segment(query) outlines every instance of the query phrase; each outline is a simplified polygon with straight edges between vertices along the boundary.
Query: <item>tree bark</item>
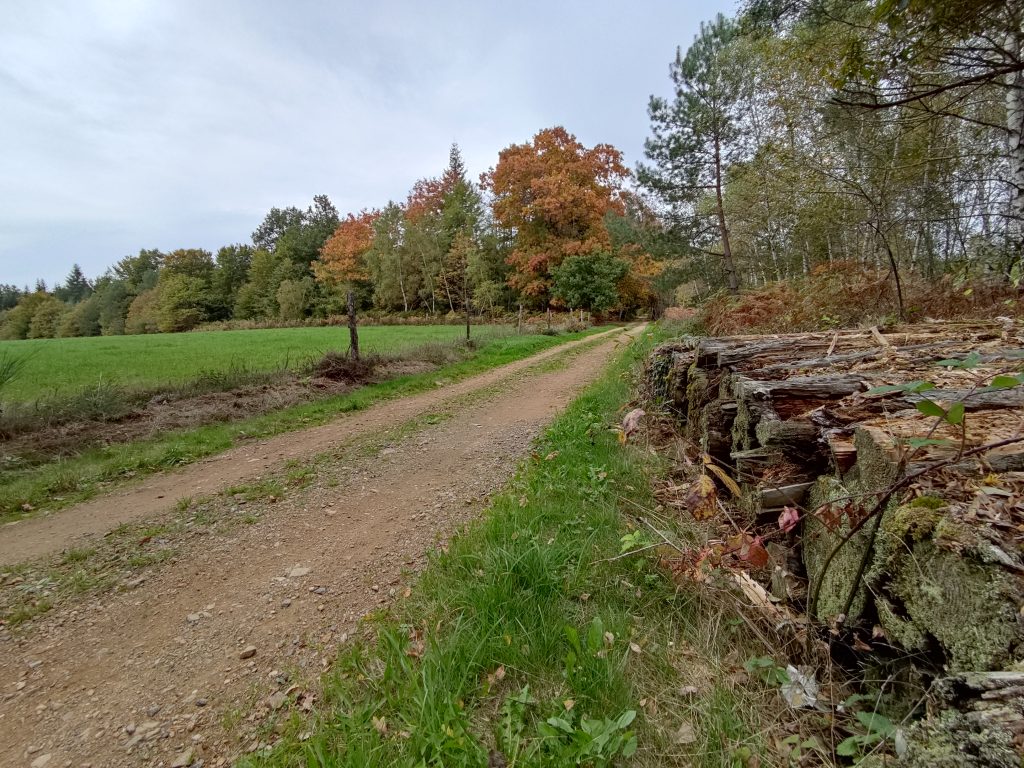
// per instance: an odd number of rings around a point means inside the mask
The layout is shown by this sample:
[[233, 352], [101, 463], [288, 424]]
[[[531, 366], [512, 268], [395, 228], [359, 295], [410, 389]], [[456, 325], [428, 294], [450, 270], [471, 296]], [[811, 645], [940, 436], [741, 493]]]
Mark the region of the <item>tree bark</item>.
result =
[[739, 281], [730, 246], [729, 234], [724, 211], [721, 152], [719, 136], [716, 134], [714, 142], [715, 178], [716, 204], [723, 253], [722, 257], [727, 279], [727, 285], [730, 293], [736, 295], [739, 291]]
[[[1024, 243], [1024, 71], [1018, 71], [1007, 76], [1006, 102], [1011, 191], [1010, 208], [1012, 219], [1010, 225], [1011, 236], [1016, 241], [1011, 243], [1013, 250], [1020, 251]], [[1019, 59], [1024, 53], [1024, 29], [1017, 29], [1007, 37], [1007, 53], [1015, 54]]]
[[463, 278], [463, 296], [462, 296], [464, 307], [465, 316], [466, 338], [467, 343], [470, 340], [471, 324], [470, 305], [468, 291], [468, 276], [464, 267]]
[[353, 289], [347, 290], [347, 304], [348, 324], [350, 339], [350, 345], [349, 352], [351, 359], [358, 361], [360, 357], [358, 334], [355, 303]]

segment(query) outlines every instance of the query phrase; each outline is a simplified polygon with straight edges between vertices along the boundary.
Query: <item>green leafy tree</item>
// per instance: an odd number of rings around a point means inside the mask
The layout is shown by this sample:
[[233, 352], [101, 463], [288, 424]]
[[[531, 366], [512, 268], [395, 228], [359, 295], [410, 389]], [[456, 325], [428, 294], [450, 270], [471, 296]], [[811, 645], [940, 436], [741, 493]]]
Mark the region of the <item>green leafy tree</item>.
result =
[[[638, 180], [666, 203], [674, 219], [687, 229], [696, 246], [720, 259], [727, 287], [733, 294], [739, 291], [739, 275], [733, 256], [724, 203], [727, 167], [738, 151], [741, 134], [736, 115], [743, 74], [736, 65], [729, 48], [739, 32], [736, 23], [719, 14], [715, 21], [701, 26], [701, 32], [684, 56], [678, 51], [670, 71], [675, 93], [671, 99], [651, 96], [649, 107], [652, 135], [645, 143], [645, 154], [651, 164], [638, 167]], [[713, 197], [706, 205], [709, 192]]]
[[276, 293], [276, 299], [278, 307], [278, 315], [281, 320], [290, 321], [300, 320], [308, 315], [314, 291], [314, 284], [311, 278], [306, 277], [301, 279], [286, 279], [281, 282]]
[[133, 298], [124, 321], [124, 333], [132, 335], [138, 334], [155, 333], [159, 331], [159, 297], [158, 288], [154, 287], [143, 291]]
[[236, 296], [234, 316], [241, 319], [268, 319], [278, 315], [277, 292], [280, 285], [284, 280], [295, 276], [296, 268], [279, 254], [261, 249], [253, 253], [249, 269], [247, 282], [240, 288]]
[[164, 259], [164, 254], [157, 249], [141, 249], [137, 256], [127, 256], [116, 263], [112, 269], [114, 277], [125, 282], [131, 292], [135, 295], [156, 285], [160, 268]]
[[135, 297], [126, 281], [116, 279], [111, 276], [98, 279], [95, 293], [93, 298], [99, 306], [99, 324], [101, 336], [124, 335], [126, 318], [132, 302]]
[[0, 330], [0, 338], [7, 339], [28, 339], [34, 316], [37, 311], [56, 300], [50, 295], [42, 291], [37, 291], [30, 293], [25, 293], [14, 308], [8, 311], [4, 317], [4, 322]]
[[95, 294], [73, 306], [69, 312], [63, 317], [59, 331], [60, 337], [93, 336], [100, 336], [101, 329], [100, 322], [101, 304], [98, 296]]
[[68, 306], [52, 295], [46, 295], [45, 299], [40, 302], [35, 311], [30, 322], [27, 338], [33, 339], [44, 338], [57, 338], [64, 317], [68, 312]]
[[406, 212], [396, 203], [390, 201], [373, 223], [373, 241], [365, 256], [365, 260], [374, 290], [373, 299], [376, 306], [389, 310], [401, 310], [407, 312], [412, 308], [418, 294], [421, 275], [416, 258], [405, 239]]
[[253, 256], [253, 248], [247, 245], [236, 244], [222, 247], [217, 251], [215, 267], [211, 279], [211, 319], [219, 320], [231, 317], [241, 288], [246, 283]]
[[207, 319], [207, 308], [209, 301], [209, 282], [201, 277], [183, 272], [166, 271], [161, 277], [156, 290], [155, 308], [158, 328], [161, 332], [177, 332], [190, 330]]
[[0, 311], [10, 309], [16, 306], [22, 295], [21, 289], [14, 285], [4, 284], [0, 284]]
[[613, 307], [618, 299], [618, 283], [628, 273], [628, 264], [607, 254], [569, 256], [554, 271], [553, 294], [571, 307], [603, 312]]
[[340, 222], [337, 210], [326, 195], [315, 195], [312, 203], [305, 211], [292, 207], [284, 209], [273, 208], [251, 237], [256, 248], [272, 252], [297, 266], [302, 273], [299, 277], [309, 273], [323, 246], [335, 231]]

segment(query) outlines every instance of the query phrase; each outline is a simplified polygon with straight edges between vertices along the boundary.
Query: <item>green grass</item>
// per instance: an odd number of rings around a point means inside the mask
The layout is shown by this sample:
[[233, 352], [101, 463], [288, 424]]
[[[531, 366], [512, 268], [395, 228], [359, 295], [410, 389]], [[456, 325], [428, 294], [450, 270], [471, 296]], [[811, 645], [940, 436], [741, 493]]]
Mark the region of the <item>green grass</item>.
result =
[[470, 357], [425, 373], [401, 376], [339, 395], [242, 420], [167, 433], [158, 438], [89, 449], [75, 457], [34, 467], [0, 470], [0, 521], [28, 516], [40, 508], [57, 509], [86, 499], [99, 492], [159, 471], [181, 466], [228, 449], [246, 439], [261, 438], [325, 423], [342, 413], [363, 409], [379, 401], [413, 394], [436, 388], [438, 380], [455, 381], [518, 360], [573, 339], [585, 337], [596, 331], [554, 337], [541, 335], [499, 336], [483, 342]]
[[[129, 336], [0, 341], [0, 355], [23, 361], [23, 366], [4, 389], [5, 400], [24, 403], [44, 397], [67, 396], [98, 385], [143, 389], [186, 383], [201, 377], [238, 369], [253, 373], [285, 369], [301, 370], [329, 350], [348, 351], [348, 330], [341, 327], [318, 327], [161, 334]], [[464, 338], [464, 327], [449, 326], [368, 326], [360, 328], [360, 346], [365, 353], [398, 354], [428, 342], [451, 342]], [[509, 332], [508, 326], [477, 326], [473, 332], [482, 340]]]
[[[741, 622], [723, 622], [721, 607], [705, 603], [696, 591], [681, 591], [646, 555], [618, 559], [628, 509], [654, 506], [649, 482], [663, 467], [645, 450], [620, 446], [611, 430], [630, 395], [630, 369], [654, 341], [649, 337], [629, 350], [551, 426], [530, 460], [479, 523], [473, 525], [433, 554], [409, 597], [375, 622], [377, 640], [348, 646], [322, 681], [322, 704], [313, 722], [285, 711], [266, 730], [283, 738], [273, 750], [248, 757], [242, 765], [275, 768], [290, 766], [550, 766], [623, 764], [629, 754], [636, 765], [748, 766], [766, 751], [757, 713], [777, 702], [777, 693], [752, 680], [746, 688], [735, 675], [753, 643]], [[683, 724], [691, 729], [693, 738], [677, 736]]]

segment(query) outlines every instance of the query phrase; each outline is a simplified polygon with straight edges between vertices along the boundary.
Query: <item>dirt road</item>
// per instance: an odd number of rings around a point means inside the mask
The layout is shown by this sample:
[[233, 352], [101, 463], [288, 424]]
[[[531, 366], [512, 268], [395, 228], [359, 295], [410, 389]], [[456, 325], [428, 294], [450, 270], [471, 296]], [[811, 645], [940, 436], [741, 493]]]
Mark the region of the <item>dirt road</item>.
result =
[[[24, 539], [7, 553], [48, 552], [133, 517], [166, 514], [176, 498], [203, 492], [261, 473], [289, 458], [310, 457], [352, 437], [371, 436], [420, 414], [450, 408], [452, 418], [409, 434], [373, 454], [318, 464], [315, 483], [272, 504], [265, 502], [251, 525], [187, 538], [176, 556], [129, 590], [57, 608], [0, 646], [0, 765], [51, 768], [58, 766], [186, 766], [202, 759], [204, 767], [226, 765], [242, 751], [259, 748], [270, 737], [255, 728], [272, 714], [315, 704], [316, 680], [339, 646], [360, 629], [359, 618], [404, 592], [401, 572], [419, 567], [427, 550], [481, 510], [489, 494], [501, 488], [546, 422], [601, 370], [625, 335], [617, 331], [553, 371], [529, 370], [532, 364], [565, 351], [564, 347], [427, 394], [384, 404], [323, 427], [276, 438], [172, 475], [159, 477], [134, 490], [49, 518], [3, 529], [4, 539]], [[452, 399], [475, 392], [480, 396], [452, 404]]]
[[[91, 537], [100, 536], [121, 523], [144, 518], [172, 509], [179, 498], [201, 496], [252, 480], [288, 460], [308, 458], [354, 438], [364, 436], [430, 411], [446, 401], [487, 387], [509, 376], [591, 341], [594, 336], [550, 349], [536, 355], [435, 390], [407, 398], [382, 402], [363, 411], [341, 417], [325, 425], [243, 445], [175, 472], [158, 474], [125, 490], [48, 515], [11, 523], [0, 528], [0, 564], [8, 565], [72, 547], [88, 545]], [[620, 330], [612, 329], [596, 336], [617, 335]]]

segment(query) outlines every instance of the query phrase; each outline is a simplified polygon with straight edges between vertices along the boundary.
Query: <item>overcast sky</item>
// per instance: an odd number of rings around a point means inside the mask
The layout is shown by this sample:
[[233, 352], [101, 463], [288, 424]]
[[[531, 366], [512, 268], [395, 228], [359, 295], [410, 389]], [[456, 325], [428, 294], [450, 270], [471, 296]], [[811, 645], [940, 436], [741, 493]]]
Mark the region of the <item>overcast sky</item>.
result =
[[442, 172], [450, 143], [459, 142], [473, 177], [494, 164], [501, 147], [525, 141], [542, 128], [562, 124], [586, 145], [608, 141], [623, 151], [630, 168], [641, 158], [649, 94], [669, 92], [668, 67], [677, 45], [688, 46], [703, 20], [734, 9], [736, 0], [536, 2], [341, 2], [242, 0], [3, 0], [0, 30], [0, 282], [22, 285], [42, 276], [52, 286], [77, 261], [92, 278], [118, 259], [144, 248], [217, 247], [247, 240], [271, 206], [308, 205], [314, 193], [327, 193], [342, 214], [402, 199], [415, 179]]

